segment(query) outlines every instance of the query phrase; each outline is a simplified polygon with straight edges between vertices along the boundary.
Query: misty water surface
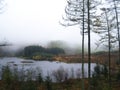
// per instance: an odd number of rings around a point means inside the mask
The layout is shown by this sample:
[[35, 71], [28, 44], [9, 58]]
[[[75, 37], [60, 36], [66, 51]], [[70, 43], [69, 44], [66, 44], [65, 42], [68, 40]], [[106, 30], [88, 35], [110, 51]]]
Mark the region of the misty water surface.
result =
[[[32, 70], [35, 76], [36, 73], [36, 75], [40, 72], [41, 72], [43, 77], [49, 76], [48, 75], [52, 77], [54, 71], [55, 72], [59, 70], [63, 71], [62, 72], [64, 71], [67, 75], [69, 78], [73, 75], [71, 74], [74, 74], [74, 78], [81, 78], [81, 70], [82, 72], [81, 68], [82, 64], [80, 63], [67, 63], [55, 61], [44, 61], [46, 60], [42, 61], [27, 60], [23, 59], [14, 57], [7, 57], [3, 58], [0, 58], [0, 68], [2, 68], [4, 66], [8, 66], [12, 69], [17, 68], [20, 72], [21, 68], [22, 70], [23, 68], [25, 73], [27, 70]], [[84, 65], [85, 77], [87, 77], [88, 73], [88, 65], [86, 62]], [[97, 64], [93, 63], [91, 65], [91, 70], [93, 73], [94, 68], [96, 65]]]

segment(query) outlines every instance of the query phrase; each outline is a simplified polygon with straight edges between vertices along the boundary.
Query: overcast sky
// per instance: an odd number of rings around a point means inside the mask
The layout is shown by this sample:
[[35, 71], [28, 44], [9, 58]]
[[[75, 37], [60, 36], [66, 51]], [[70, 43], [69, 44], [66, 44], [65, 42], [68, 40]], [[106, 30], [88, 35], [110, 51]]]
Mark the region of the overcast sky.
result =
[[[81, 39], [79, 26], [71, 27], [65, 27], [60, 25], [59, 22], [59, 21], [64, 13], [64, 9], [66, 4], [66, 0], [5, 0], [6, 2], [6, 4], [3, 10], [4, 11], [1, 15], [0, 13], [0, 38], [1, 42], [3, 40], [9, 41], [9, 42], [14, 44], [19, 43], [17, 44], [24, 43], [35, 43], [35, 44], [44, 42], [45, 43], [49, 41], [58, 40], [60, 40], [75, 44], [79, 44], [81, 43]], [[97, 36], [93, 36], [94, 39]], [[92, 40], [94, 42], [95, 40], [96, 39]]]

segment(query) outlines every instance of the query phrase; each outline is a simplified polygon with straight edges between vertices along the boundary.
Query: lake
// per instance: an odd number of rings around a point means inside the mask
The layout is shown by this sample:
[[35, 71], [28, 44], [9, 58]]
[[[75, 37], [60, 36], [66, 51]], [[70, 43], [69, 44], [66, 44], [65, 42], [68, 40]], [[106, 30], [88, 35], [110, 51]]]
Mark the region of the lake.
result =
[[[2, 67], [5, 66], [9, 66], [11, 69], [12, 70], [16, 68], [20, 71], [21, 70], [23, 70], [25, 72], [31, 70], [33, 71], [33, 75], [38, 75], [36, 74], [41, 73], [44, 78], [49, 75], [49, 77], [50, 75], [52, 79], [55, 80], [54, 78], [59, 74], [66, 76], [69, 78], [73, 77], [76, 78], [81, 78], [82, 75], [81, 74], [82, 69], [81, 71], [82, 64], [80, 63], [67, 63], [55, 61], [45, 61], [47, 60], [42, 61], [38, 61], [30, 60], [30, 59], [28, 60], [15, 57], [3, 57], [5, 58], [0, 58], [0, 71]], [[85, 77], [89, 76], [88, 75], [88, 64], [86, 63], [85, 62], [84, 67]], [[94, 68], [96, 65], [95, 63], [91, 63], [91, 72], [95, 71], [94, 70]]]

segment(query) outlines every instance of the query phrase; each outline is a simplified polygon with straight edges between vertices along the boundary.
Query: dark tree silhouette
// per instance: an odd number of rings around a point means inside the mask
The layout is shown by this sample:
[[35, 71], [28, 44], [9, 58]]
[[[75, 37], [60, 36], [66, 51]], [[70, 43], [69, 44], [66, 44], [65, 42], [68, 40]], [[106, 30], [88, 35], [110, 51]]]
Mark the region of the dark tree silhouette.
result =
[[[91, 35], [90, 37], [91, 26], [93, 26], [93, 23], [95, 22], [93, 22], [96, 17], [95, 18], [96, 14], [96, 10], [95, 8], [101, 3], [97, 1], [99, 0], [68, 0], [67, 2], [67, 6], [65, 8], [65, 12], [66, 16], [64, 18], [63, 16], [63, 21], [65, 22], [61, 23], [60, 21], [60, 25], [61, 24], [64, 26], [71, 26], [80, 25], [80, 29], [82, 29], [82, 31], [80, 31], [82, 35], [82, 77], [84, 78], [84, 38], [85, 32], [88, 36], [88, 70], [89, 86], [90, 84], [90, 80], [91, 72], [90, 68], [91, 70], [91, 63], [90, 65], [91, 61], [91, 41], [90, 43], [91, 39], [90, 40]], [[84, 90], [84, 85], [82, 85], [82, 89]], [[84, 79], [83, 81], [84, 84]]]

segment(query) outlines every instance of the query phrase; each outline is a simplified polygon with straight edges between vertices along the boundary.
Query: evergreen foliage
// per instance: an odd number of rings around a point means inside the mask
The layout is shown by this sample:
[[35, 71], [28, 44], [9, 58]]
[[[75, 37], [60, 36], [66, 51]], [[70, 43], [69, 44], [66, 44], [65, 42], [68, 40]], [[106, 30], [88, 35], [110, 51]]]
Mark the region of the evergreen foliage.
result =
[[24, 57], [32, 58], [33, 59], [37, 59], [35, 60], [40, 59], [51, 59], [54, 55], [65, 54], [65, 53], [64, 49], [56, 47], [50, 48], [45, 48], [41, 46], [27, 46], [26, 48], [25, 46], [23, 53], [24, 51]]

